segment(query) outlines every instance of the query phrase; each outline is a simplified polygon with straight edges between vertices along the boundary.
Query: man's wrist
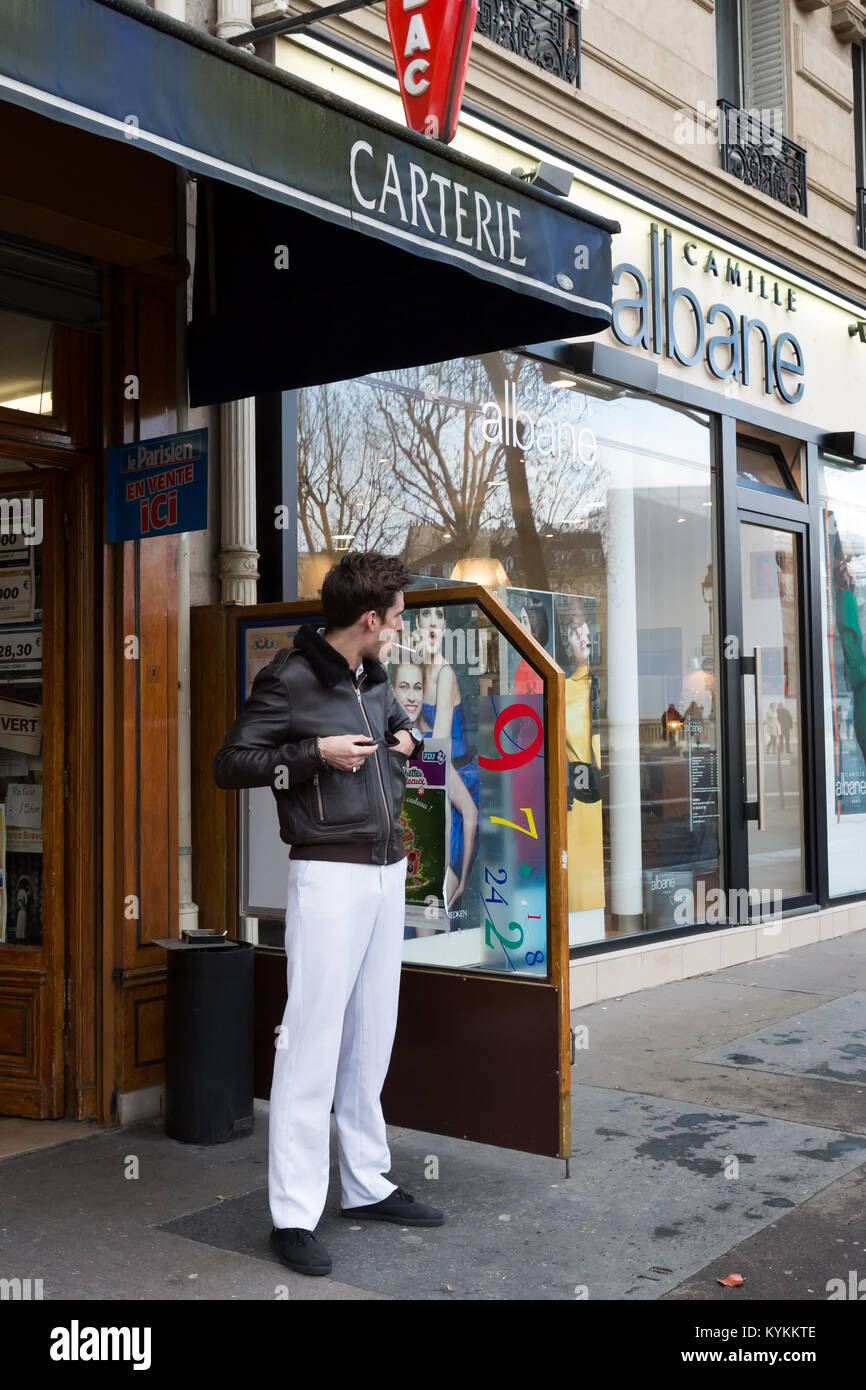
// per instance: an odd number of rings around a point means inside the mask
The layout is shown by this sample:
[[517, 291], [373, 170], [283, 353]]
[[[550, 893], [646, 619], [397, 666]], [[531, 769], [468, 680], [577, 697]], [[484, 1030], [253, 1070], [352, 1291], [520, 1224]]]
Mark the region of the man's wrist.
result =
[[320, 763], [323, 767], [327, 767], [328, 765], [323, 753], [322, 746], [322, 740], [318, 735], [315, 739], [315, 747], [317, 756]]
[[406, 733], [411, 742], [412, 746], [407, 756], [414, 757], [420, 751], [423, 745], [423, 736], [420, 730], [415, 725], [410, 728], [405, 728], [398, 731], [398, 733]]

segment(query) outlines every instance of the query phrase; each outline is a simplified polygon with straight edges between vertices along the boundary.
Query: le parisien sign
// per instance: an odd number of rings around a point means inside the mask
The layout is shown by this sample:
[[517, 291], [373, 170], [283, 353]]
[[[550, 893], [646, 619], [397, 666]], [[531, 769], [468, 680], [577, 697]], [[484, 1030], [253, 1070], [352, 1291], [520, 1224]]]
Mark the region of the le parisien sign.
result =
[[445, 143], [452, 141], [456, 132], [471, 43], [477, 15], [478, 0], [386, 0], [386, 16], [407, 125], [414, 130]]

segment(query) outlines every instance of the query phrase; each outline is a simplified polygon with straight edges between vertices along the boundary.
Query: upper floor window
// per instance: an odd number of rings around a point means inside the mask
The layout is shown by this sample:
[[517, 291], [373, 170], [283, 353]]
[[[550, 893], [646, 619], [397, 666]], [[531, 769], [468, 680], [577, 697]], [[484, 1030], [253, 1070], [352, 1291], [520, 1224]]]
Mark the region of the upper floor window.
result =
[[785, 38], [785, 10], [783, 0], [715, 0], [717, 42], [719, 141], [722, 168], [743, 182], [805, 216], [807, 199], [806, 150], [784, 135], [787, 120]]
[[715, 0], [717, 51], [718, 97], [750, 113], [777, 133], [783, 133], [786, 125], [786, 82], [784, 9], [783, 0]]

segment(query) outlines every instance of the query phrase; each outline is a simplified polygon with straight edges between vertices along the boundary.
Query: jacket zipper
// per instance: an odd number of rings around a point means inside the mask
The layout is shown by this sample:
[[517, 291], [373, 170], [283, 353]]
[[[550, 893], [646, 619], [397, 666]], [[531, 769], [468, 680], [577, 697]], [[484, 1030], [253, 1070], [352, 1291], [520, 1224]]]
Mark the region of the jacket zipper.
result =
[[[388, 827], [388, 832], [390, 836], [391, 818], [391, 814], [389, 809], [380, 767], [378, 761], [378, 754], [374, 753], [378, 778], [384, 806], [386, 811], [386, 823]], [[354, 686], [360, 709], [369, 734], [371, 739], [373, 739], [373, 735], [371, 727], [364, 708], [361, 695], [360, 684]]]
[[324, 821], [324, 813], [319, 779], [319, 775], [317, 772], [314, 776], [314, 782], [320, 820]]

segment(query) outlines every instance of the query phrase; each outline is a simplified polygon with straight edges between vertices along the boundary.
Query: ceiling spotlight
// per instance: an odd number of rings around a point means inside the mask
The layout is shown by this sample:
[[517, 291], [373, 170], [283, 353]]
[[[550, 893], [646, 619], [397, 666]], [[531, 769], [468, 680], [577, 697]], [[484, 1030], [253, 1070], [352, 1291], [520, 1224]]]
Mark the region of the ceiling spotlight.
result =
[[577, 384], [576, 378], [563, 376], [553, 380], [550, 384], [553, 390], [565, 389], [574, 389]]

